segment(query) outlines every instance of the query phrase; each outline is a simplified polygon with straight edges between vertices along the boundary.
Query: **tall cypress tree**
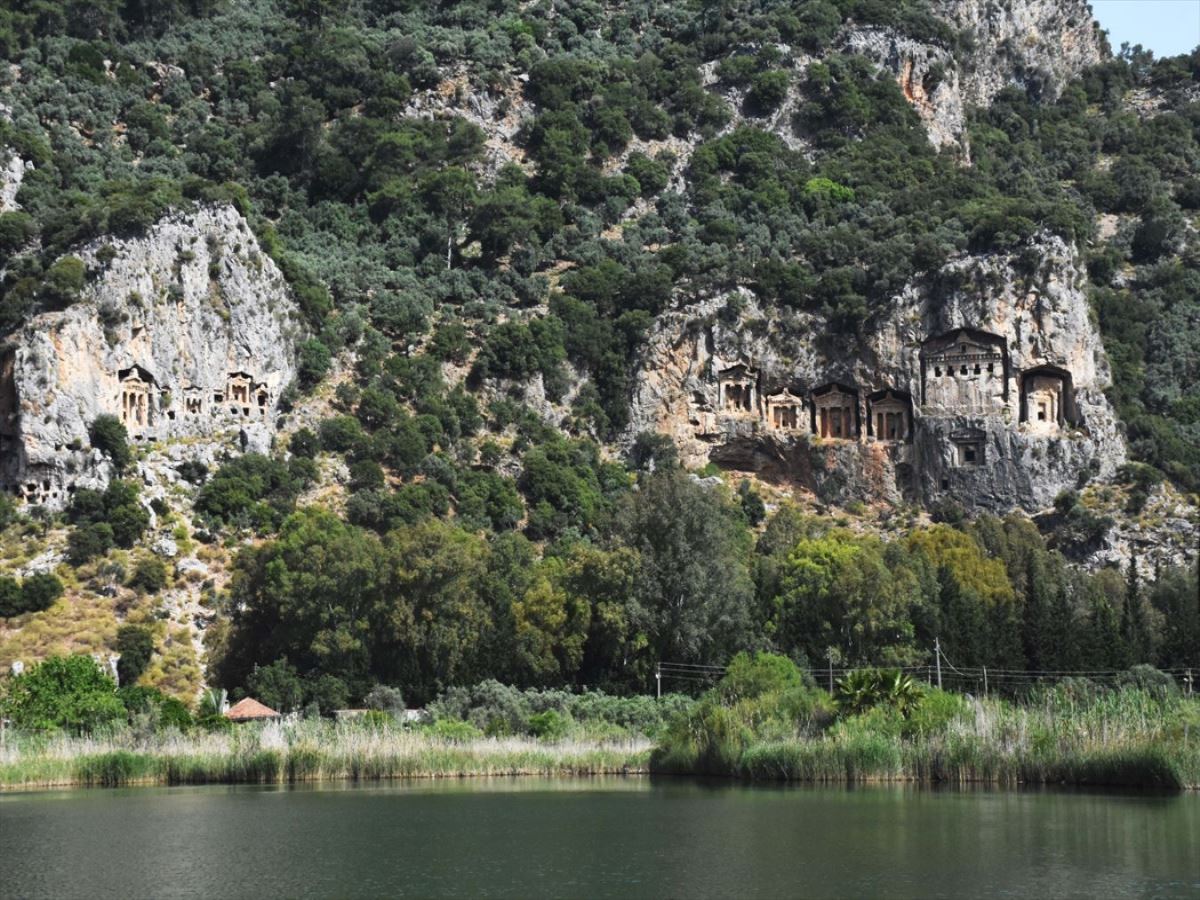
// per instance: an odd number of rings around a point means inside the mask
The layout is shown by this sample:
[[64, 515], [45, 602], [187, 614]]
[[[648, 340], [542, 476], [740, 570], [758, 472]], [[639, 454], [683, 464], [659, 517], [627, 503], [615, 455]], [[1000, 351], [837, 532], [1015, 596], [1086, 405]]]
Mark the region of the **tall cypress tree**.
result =
[[1153, 662], [1150, 658], [1150, 642], [1141, 592], [1136, 553], [1131, 553], [1127, 574], [1126, 592], [1121, 625], [1122, 634], [1127, 650], [1127, 665]]

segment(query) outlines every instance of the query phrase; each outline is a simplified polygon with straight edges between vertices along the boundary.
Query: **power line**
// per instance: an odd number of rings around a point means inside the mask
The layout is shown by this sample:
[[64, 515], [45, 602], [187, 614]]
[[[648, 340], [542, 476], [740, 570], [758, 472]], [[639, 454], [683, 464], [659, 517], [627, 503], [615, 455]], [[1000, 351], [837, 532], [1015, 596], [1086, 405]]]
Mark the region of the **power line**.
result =
[[[956, 666], [946, 655], [937, 641], [934, 648], [933, 661], [925, 664], [896, 666], [876, 665], [809, 667], [805, 670], [815, 679], [827, 676], [840, 679], [859, 671], [883, 669], [926, 676], [931, 682], [936, 670], [939, 681], [982, 683], [985, 691], [989, 682], [1013, 687], [1074, 678], [1106, 683], [1129, 675], [1129, 669], [1023, 669], [983, 666]], [[662, 678], [708, 684], [728, 673], [728, 667], [708, 664], [672, 662], [659, 662], [656, 667], [656, 679], [661, 683]], [[1195, 666], [1169, 667], [1155, 670], [1189, 686], [1194, 672], [1200, 672], [1200, 662]], [[947, 671], [943, 673], [939, 663], [944, 663]]]

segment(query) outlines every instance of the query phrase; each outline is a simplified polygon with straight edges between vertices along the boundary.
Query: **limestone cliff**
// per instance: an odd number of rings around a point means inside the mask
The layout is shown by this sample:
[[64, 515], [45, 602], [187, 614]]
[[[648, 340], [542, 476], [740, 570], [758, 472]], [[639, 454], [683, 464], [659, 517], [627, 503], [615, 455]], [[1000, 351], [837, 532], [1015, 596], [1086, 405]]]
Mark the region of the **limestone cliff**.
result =
[[864, 56], [894, 74], [904, 94], [926, 126], [931, 142], [938, 146], [962, 144], [967, 108], [987, 105], [1003, 88], [1014, 85], [1049, 100], [1056, 98], [1070, 79], [1103, 59], [1103, 43], [1085, 0], [1066, 0], [1054, 3], [1038, 0], [936, 0], [932, 10], [956, 30], [970, 50], [959, 50], [911, 39], [886, 28], [851, 28], [844, 37], [843, 50]]
[[46, 312], [35, 317], [0, 348], [0, 485], [28, 502], [62, 506], [74, 485], [102, 485], [109, 475], [107, 463], [88, 446], [88, 425], [103, 412], [122, 419], [133, 442], [144, 443], [235, 435], [243, 447], [269, 448], [281, 391], [294, 379], [295, 309], [284, 280], [274, 262], [262, 251], [246, 220], [230, 206], [172, 214], [135, 239], [95, 241], [73, 253], [85, 263], [90, 279], [79, 302], [62, 311]]
[[827, 323], [815, 313], [763, 317], [748, 291], [715, 298], [660, 318], [641, 361], [627, 439], [646, 429], [671, 434], [689, 465], [711, 462], [811, 491], [826, 502], [887, 500], [931, 503], [948, 498], [970, 508], [1043, 510], [1061, 491], [1110, 474], [1125, 460], [1124, 441], [1104, 391], [1110, 384], [1109, 368], [1082, 289], [1086, 278], [1075, 250], [1056, 237], [1041, 237], [1019, 254], [971, 256], [950, 263], [936, 277], [908, 285], [857, 339], [833, 340]]
[[0, 213], [14, 211], [20, 208], [16, 201], [16, 197], [19, 191], [26, 172], [31, 166], [15, 154], [8, 155], [5, 150], [0, 150]]
[[964, 101], [970, 105], [985, 105], [1003, 88], [1015, 84], [1049, 99], [1055, 99], [1067, 83], [1084, 69], [1103, 61], [1103, 41], [1086, 0], [934, 0], [933, 11], [958, 30], [969, 35], [971, 50], [963, 57], [969, 62], [963, 67], [962, 86]]

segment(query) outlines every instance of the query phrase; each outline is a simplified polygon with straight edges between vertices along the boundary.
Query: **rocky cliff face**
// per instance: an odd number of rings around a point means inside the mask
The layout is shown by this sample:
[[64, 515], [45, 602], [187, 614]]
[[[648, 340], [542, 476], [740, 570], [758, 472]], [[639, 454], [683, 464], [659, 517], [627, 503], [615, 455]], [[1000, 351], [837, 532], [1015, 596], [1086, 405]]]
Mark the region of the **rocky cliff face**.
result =
[[937, 0], [933, 10], [970, 42], [970, 51], [952, 52], [950, 48], [914, 40], [883, 28], [853, 28], [844, 37], [843, 50], [864, 56], [894, 74], [903, 92], [923, 120], [932, 143], [938, 146], [962, 144], [966, 108], [986, 105], [1003, 89], [1013, 84], [1049, 100], [1057, 98], [1065, 84], [1087, 67], [1103, 61], [1103, 45], [1086, 0], [1065, 0], [1053, 3], [1039, 0]]
[[16, 197], [20, 189], [28, 164], [16, 155], [6, 155], [4, 151], [0, 151], [0, 213], [14, 211], [20, 208], [16, 201]]
[[1123, 439], [1104, 390], [1110, 383], [1109, 369], [1083, 293], [1084, 273], [1075, 251], [1057, 238], [1043, 237], [1018, 254], [966, 257], [945, 267], [936, 278], [909, 285], [857, 340], [837, 341], [820, 315], [804, 314], [764, 317], [748, 293], [717, 297], [661, 318], [642, 358], [628, 439], [647, 429], [672, 435], [688, 465], [712, 462], [811, 492], [826, 502], [886, 500], [931, 503], [950, 498], [966, 507], [996, 511], [1044, 509], [1061, 491], [1110, 474], [1126, 459]]
[[107, 462], [88, 445], [88, 425], [103, 412], [119, 417], [134, 442], [145, 444], [234, 434], [243, 448], [268, 449], [281, 393], [294, 377], [295, 309], [280, 271], [260, 248], [247, 222], [230, 206], [170, 215], [137, 239], [94, 242], [75, 253], [86, 265], [90, 280], [79, 302], [62, 311], [39, 314], [0, 348], [0, 486], [28, 502], [61, 507], [75, 486], [103, 485], [109, 475]]
[[1065, 84], [1084, 69], [1103, 60], [1102, 40], [1087, 0], [934, 0], [934, 12], [957, 29], [969, 33], [973, 44], [962, 74], [962, 89], [965, 102], [971, 105], [985, 105], [1001, 90], [1011, 84], [1017, 84], [1048, 99], [1056, 98]]

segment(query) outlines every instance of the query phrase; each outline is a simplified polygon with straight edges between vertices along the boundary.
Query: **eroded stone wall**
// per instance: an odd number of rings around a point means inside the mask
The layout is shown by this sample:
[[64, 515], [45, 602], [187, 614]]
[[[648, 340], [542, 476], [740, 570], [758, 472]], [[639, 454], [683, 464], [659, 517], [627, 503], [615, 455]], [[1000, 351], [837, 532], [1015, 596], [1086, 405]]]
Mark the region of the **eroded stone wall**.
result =
[[101, 486], [110, 476], [105, 461], [89, 447], [88, 428], [99, 414], [112, 414], [124, 423], [134, 444], [235, 434], [244, 448], [269, 449], [281, 393], [295, 376], [296, 310], [280, 271], [260, 247], [246, 220], [231, 207], [222, 206], [171, 215], [135, 239], [96, 242], [74, 252], [88, 267], [89, 283], [81, 300], [63, 311], [42, 313], [9, 338], [0, 360], [0, 429], [6, 451], [0, 464], [0, 487], [30, 503], [63, 505], [74, 486]]
[[[1025, 249], [1040, 260], [1031, 276], [1009, 255], [969, 256], [949, 264], [938, 277], [905, 288], [858, 339], [833, 338], [820, 316], [761, 310], [745, 291], [736, 304], [745, 310], [736, 324], [717, 314], [729, 298], [719, 296], [660, 318], [639, 371], [628, 440], [644, 429], [672, 435], [686, 464], [700, 466], [710, 461], [805, 489], [828, 501], [868, 500], [934, 502], [944, 499], [994, 511], [1045, 509], [1060, 491], [1112, 473], [1125, 459], [1124, 443], [1104, 391], [1110, 382], [1108, 366], [1083, 293], [1084, 274], [1075, 251], [1056, 237], [1042, 237]], [[735, 376], [742, 396], [760, 398], [752, 410], [726, 404], [726, 386]], [[800, 427], [790, 427], [781, 410], [801, 407]], [[1057, 397], [1046, 421], [1038, 418], [1036, 403]]]

